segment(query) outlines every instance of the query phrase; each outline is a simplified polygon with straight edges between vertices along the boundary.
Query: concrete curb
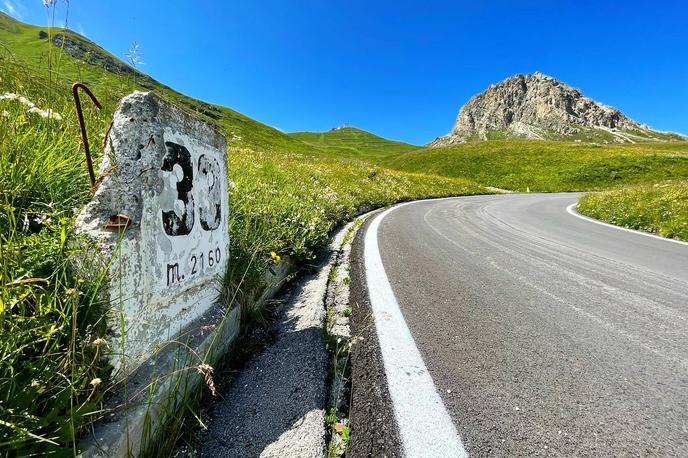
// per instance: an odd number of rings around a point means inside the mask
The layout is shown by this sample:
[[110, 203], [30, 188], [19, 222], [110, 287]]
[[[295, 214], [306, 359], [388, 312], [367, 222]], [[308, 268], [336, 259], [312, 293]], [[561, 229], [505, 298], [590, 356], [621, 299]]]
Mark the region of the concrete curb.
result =
[[[108, 418], [98, 423], [90, 435], [81, 441], [82, 457], [106, 458], [138, 456], [157, 435], [166, 421], [173, 417], [184, 400], [205, 382], [205, 377], [199, 367], [202, 362], [212, 366], [230, 350], [240, 333], [240, 306], [234, 306], [228, 311], [222, 304], [215, 304], [181, 334], [171, 341], [143, 364], [125, 380], [115, 385], [115, 394], [108, 402], [106, 408], [114, 410]], [[268, 286], [256, 305], [261, 306], [276, 295], [294, 268], [294, 264], [287, 257], [272, 269], [275, 273], [266, 272]]]

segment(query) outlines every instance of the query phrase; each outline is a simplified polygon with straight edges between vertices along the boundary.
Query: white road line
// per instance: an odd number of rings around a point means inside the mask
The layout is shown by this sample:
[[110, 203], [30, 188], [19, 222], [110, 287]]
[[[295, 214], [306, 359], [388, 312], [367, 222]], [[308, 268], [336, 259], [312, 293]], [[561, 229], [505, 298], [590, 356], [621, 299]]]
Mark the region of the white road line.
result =
[[626, 228], [600, 221], [583, 215], [577, 212], [576, 209], [577, 203], [573, 203], [566, 208], [567, 212], [572, 215], [582, 219], [589, 222], [613, 228], [619, 230], [660, 240], [688, 246], [688, 242], [678, 240], [664, 237], [641, 231]]
[[378, 246], [378, 229], [381, 222], [389, 213], [403, 206], [413, 203], [409, 202], [386, 210], [374, 219], [367, 230], [364, 241], [364, 259], [367, 284], [390, 394], [406, 457], [468, 457], [460, 437], [438, 393], [401, 312], [384, 269]]

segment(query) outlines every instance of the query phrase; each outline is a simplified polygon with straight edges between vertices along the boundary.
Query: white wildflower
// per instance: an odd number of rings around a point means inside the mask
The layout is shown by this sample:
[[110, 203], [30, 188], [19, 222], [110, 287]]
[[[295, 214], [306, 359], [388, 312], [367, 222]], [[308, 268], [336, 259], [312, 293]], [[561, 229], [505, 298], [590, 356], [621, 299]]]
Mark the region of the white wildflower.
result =
[[62, 120], [62, 118], [60, 114], [50, 109], [42, 110], [41, 109], [37, 107], [33, 107], [28, 110], [28, 112], [37, 114], [44, 118], [53, 119], [58, 121]]
[[[58, 120], [58, 121], [62, 120], [62, 116], [60, 114], [49, 108], [45, 110], [43, 110], [36, 106], [32, 101], [25, 97], [14, 93], [6, 92], [0, 96], [0, 100], [16, 100], [27, 107], [28, 107], [28, 112], [38, 114], [43, 117]], [[8, 111], [3, 111], [3, 116], [9, 117]]]
[[40, 225], [49, 223], [53, 220], [46, 214], [40, 214], [42, 215], [38, 215], [33, 218], [33, 222]]
[[24, 96], [20, 96], [18, 99], [20, 103], [24, 104], [25, 105], [30, 108], [34, 108], [35, 106], [35, 104]]
[[52, 109], [48, 108], [49, 109], [45, 110], [45, 113], [47, 113], [47, 117], [55, 120], [60, 121], [62, 120], [62, 116], [57, 112], [53, 111]]
[[16, 94], [7, 92], [1, 95], [0, 96], [0, 100], [11, 100], [19, 98], [20, 97]]

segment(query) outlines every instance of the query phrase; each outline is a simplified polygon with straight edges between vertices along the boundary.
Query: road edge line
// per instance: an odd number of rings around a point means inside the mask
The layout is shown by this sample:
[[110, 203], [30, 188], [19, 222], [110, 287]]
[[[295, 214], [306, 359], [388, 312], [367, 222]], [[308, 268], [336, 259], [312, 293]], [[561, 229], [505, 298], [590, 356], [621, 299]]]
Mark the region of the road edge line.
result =
[[680, 244], [688, 247], [688, 242], [680, 240], [664, 237], [650, 233], [633, 229], [623, 227], [604, 222], [581, 214], [576, 209], [578, 203], [576, 202], [566, 207], [567, 213], [584, 220], [593, 223], [623, 231], [656, 239], [662, 240], [668, 242]]
[[378, 246], [378, 229], [383, 219], [392, 211], [415, 202], [408, 202], [390, 208], [375, 216], [365, 234], [364, 241], [364, 261], [366, 282], [387, 380], [388, 387], [405, 454], [409, 457], [438, 457], [451, 456], [464, 458], [468, 456], [457, 430], [439, 395], [412, 336], [395, 297], [384, 268]]

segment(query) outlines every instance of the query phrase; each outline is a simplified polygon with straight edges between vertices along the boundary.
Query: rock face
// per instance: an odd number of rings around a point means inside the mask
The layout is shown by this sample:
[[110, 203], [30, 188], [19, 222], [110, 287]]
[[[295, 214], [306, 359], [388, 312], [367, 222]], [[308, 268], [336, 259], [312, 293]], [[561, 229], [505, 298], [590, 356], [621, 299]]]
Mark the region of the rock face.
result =
[[630, 119], [616, 109], [599, 103], [583, 95], [580, 91], [540, 72], [526, 75], [518, 74], [490, 87], [484, 92], [475, 96], [461, 108], [454, 127], [449, 134], [432, 142], [430, 146], [442, 146], [474, 140], [485, 140], [492, 138], [573, 139], [607, 142], [627, 142], [661, 140], [669, 140], [679, 135], [656, 132]]

